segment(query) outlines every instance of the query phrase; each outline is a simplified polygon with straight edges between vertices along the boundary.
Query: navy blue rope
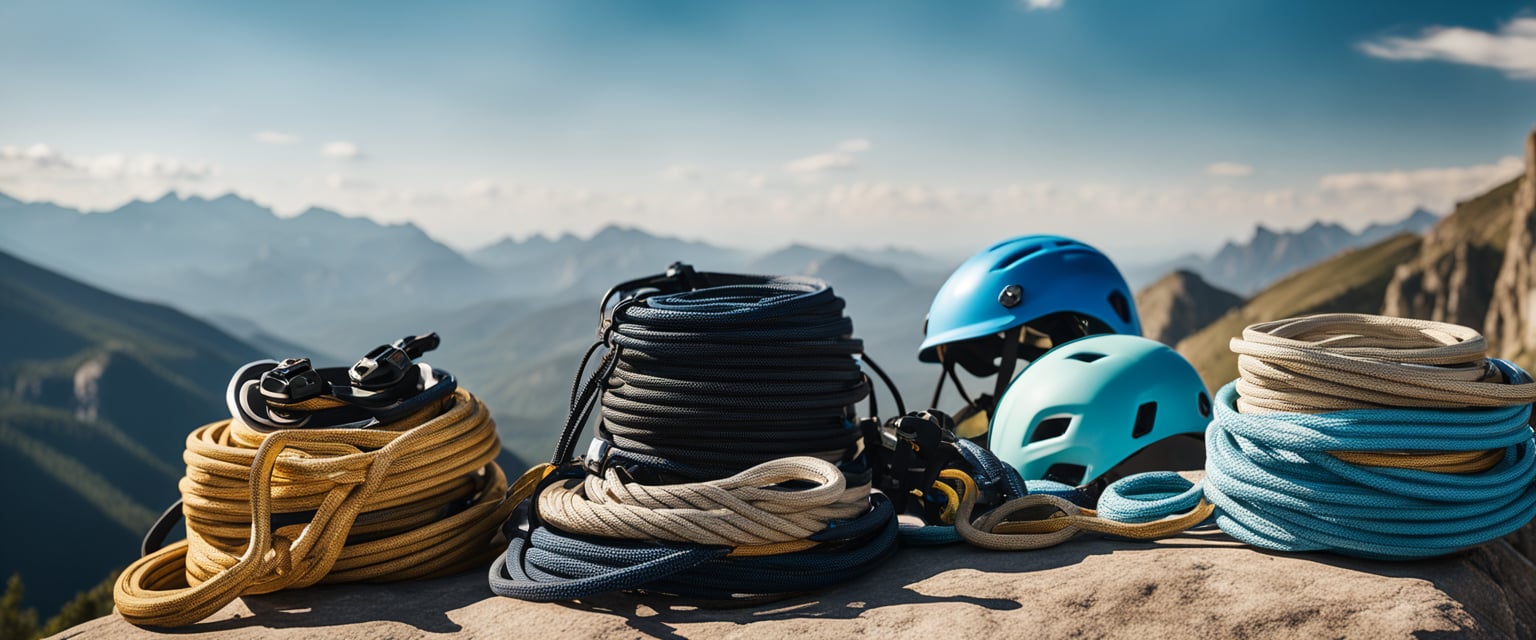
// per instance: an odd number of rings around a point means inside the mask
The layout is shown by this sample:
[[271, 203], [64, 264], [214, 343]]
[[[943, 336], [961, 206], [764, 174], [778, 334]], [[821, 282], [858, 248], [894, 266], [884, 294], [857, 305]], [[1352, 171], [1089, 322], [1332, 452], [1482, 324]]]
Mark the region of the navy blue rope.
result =
[[730, 557], [730, 547], [598, 538], [564, 533], [548, 526], [535, 529], [530, 541], [515, 536], [506, 556], [498, 559], [491, 569], [490, 585], [497, 594], [535, 601], [552, 601], [577, 599], [608, 591], [634, 590], [687, 597], [722, 600], [745, 596], [782, 595], [815, 590], [864, 574], [894, 553], [897, 534], [893, 511], [887, 498], [874, 493], [871, 510], [856, 520], [837, 524], [809, 538], [822, 544], [809, 550], [781, 555]]

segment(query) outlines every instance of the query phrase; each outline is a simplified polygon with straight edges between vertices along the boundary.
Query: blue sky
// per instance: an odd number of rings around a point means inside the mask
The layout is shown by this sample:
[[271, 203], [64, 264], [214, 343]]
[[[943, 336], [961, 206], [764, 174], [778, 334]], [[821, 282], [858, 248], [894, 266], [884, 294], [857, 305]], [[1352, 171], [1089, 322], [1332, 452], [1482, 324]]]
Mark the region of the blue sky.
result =
[[589, 232], [610, 221], [748, 247], [793, 241], [965, 251], [1003, 235], [1036, 231], [1071, 233], [1137, 259], [1211, 247], [1262, 222], [1286, 229], [1320, 218], [1356, 225], [1403, 216], [1417, 203], [1439, 210], [1518, 171], [1522, 137], [1536, 124], [1536, 9], [1520, 3], [1058, 0], [695, 1], [580, 0], [470, 4], [98, 2], [12, 0], [0, 14], [0, 192], [98, 209], [165, 192], [216, 194], [231, 190], [291, 214], [314, 204], [387, 221], [410, 220], [455, 246], [472, 247], [508, 234]]

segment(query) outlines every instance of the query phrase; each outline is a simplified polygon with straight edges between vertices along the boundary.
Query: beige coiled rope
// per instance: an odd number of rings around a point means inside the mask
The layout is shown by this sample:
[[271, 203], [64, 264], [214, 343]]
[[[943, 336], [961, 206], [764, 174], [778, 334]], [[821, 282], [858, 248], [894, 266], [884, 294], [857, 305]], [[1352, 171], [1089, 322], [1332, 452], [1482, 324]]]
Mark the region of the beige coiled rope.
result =
[[[955, 482], [960, 486], [956, 492], [961, 502], [953, 520], [958, 534], [967, 542], [978, 547], [995, 550], [1033, 550], [1055, 546], [1087, 531], [1134, 539], [1155, 539], [1177, 534], [1198, 524], [1210, 516], [1215, 507], [1203, 500], [1193, 511], [1170, 518], [1146, 523], [1125, 523], [1099, 517], [1095, 510], [1081, 507], [1061, 497], [1045, 494], [1030, 494], [1007, 502], [972, 520], [972, 514], [978, 492], [974, 479], [959, 470], [941, 471], [941, 479]], [[1035, 519], [1009, 520], [1021, 514], [1035, 513]]]
[[[623, 480], [618, 470], [610, 468], [601, 476], [589, 475], [583, 480], [571, 480], [543, 491], [539, 500], [539, 515], [555, 526], [574, 533], [624, 539], [663, 540], [712, 545], [747, 546], [803, 541], [827, 527], [826, 522], [856, 518], [869, 509], [869, 485], [847, 487], [843, 473], [833, 464], [815, 457], [795, 456], [762, 463], [726, 478], [704, 482], [663, 485], [648, 485]], [[784, 489], [782, 484], [797, 481], [815, 483], [805, 489]]]
[[[462, 388], [432, 406], [395, 422], [366, 429], [296, 429], [260, 431], [237, 420], [224, 420], [200, 427], [189, 435], [184, 458], [188, 469], [180, 484], [188, 537], [135, 561], [116, 582], [114, 596], [120, 614], [133, 624], [172, 627], [198, 622], [240, 596], [308, 586], [321, 582], [386, 581], [442, 576], [485, 565], [505, 547], [498, 530], [516, 504], [506, 497], [506, 476], [493, 461], [501, 446], [487, 407]], [[305, 522], [272, 528], [273, 515], [306, 512]]]
[[1505, 406], [1527, 402], [1536, 392], [1536, 384], [1507, 384], [1486, 359], [1486, 341], [1480, 333], [1468, 327], [1438, 322], [1361, 314], [1322, 314], [1251, 325], [1229, 343], [1231, 350], [1239, 355], [1238, 408], [1243, 414], [1285, 413], [1319, 413], [1349, 409], [1406, 407], [1434, 409]]

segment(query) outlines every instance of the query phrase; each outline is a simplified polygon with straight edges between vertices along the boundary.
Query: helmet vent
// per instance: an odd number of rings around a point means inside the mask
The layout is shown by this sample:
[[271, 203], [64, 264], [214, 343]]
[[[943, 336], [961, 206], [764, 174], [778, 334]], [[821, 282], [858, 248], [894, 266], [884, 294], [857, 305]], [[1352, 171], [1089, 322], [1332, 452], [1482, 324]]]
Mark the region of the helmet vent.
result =
[[1139, 438], [1148, 435], [1153, 429], [1155, 423], [1157, 410], [1157, 402], [1150, 402], [1144, 403], [1138, 407], [1132, 433], [1132, 438]]
[[1206, 393], [1201, 392], [1198, 397], [1198, 408], [1201, 415], [1205, 417], [1211, 417], [1212, 405], [1209, 397]]
[[1069, 416], [1061, 416], [1041, 420], [1031, 435], [1030, 443], [1038, 442], [1063, 436], [1067, 431], [1073, 419]]
[[1074, 487], [1080, 485], [1086, 473], [1086, 466], [1064, 463], [1057, 463], [1050, 466], [1047, 470], [1044, 479], [1060, 482]]
[[1089, 363], [1095, 362], [1105, 357], [1105, 354], [1089, 352], [1078, 352], [1066, 357], [1069, 359]]
[[1011, 268], [1030, 256], [1040, 251], [1045, 247], [1035, 244], [1023, 248], [1003, 258], [993, 269], [995, 271], [1006, 270]]
[[1119, 289], [1111, 292], [1107, 300], [1122, 323], [1130, 323], [1130, 305], [1125, 295]]

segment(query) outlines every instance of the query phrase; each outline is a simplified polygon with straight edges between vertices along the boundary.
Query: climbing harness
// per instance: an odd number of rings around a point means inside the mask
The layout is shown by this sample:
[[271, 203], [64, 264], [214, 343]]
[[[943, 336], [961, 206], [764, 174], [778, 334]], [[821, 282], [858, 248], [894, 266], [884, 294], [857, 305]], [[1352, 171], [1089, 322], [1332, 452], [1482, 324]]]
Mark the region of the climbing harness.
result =
[[[446, 371], [413, 361], [438, 345], [437, 335], [429, 334], [378, 347], [351, 367], [314, 368], [307, 358], [254, 362], [242, 368], [231, 381], [227, 396], [232, 418], [202, 426], [188, 435], [180, 502], [168, 509], [144, 539], [144, 556], [128, 567], [115, 584], [114, 599], [121, 616], [139, 626], [176, 627], [200, 621], [240, 596], [304, 587], [322, 582], [387, 581], [444, 576], [483, 564], [500, 550], [499, 529], [515, 505], [506, 499], [506, 477], [493, 460], [502, 448], [488, 410]], [[188, 539], [161, 547], [169, 531], [184, 517]]]
[[[1507, 361], [1485, 358], [1483, 338], [1473, 330], [1449, 324], [1352, 314], [1329, 314], [1253, 325], [1232, 346], [1241, 355], [1240, 378], [1217, 392], [1214, 420], [1206, 433], [1206, 475], [1198, 484], [1168, 472], [1135, 475], [1108, 486], [1094, 515], [1055, 505], [1055, 516], [1026, 522], [976, 523], [988, 533], [1059, 531], [1063, 538], [1085, 529], [1136, 538], [1160, 538], [1206, 521], [1209, 515], [1226, 534], [1254, 546], [1283, 551], [1328, 551], [1367, 558], [1408, 559], [1441, 555], [1501, 537], [1528, 524], [1536, 514], [1536, 440], [1529, 424], [1536, 385], [1525, 371]], [[1013, 505], [1005, 505], [987, 515], [1004, 518]], [[1047, 546], [1061, 540], [1030, 539]]]
[[[870, 492], [872, 471], [861, 449], [864, 437], [853, 407], [871, 393], [869, 380], [860, 367], [862, 343], [855, 337], [842, 300], [820, 279], [697, 272], [687, 265], [674, 264], [666, 273], [617, 285], [600, 302], [599, 340], [585, 353], [573, 387], [567, 420], [551, 463], [531, 470], [512, 492], [519, 505], [505, 530], [511, 543], [490, 569], [489, 583], [496, 594], [536, 601], [576, 599], [619, 589], [720, 601], [773, 597], [816, 589], [864, 573], [894, 552], [898, 528], [889, 499]], [[575, 458], [577, 438], [600, 403], [601, 409], [585, 457]], [[581, 375], [598, 351], [607, 348], [590, 377]]]
[[[943, 364], [930, 405], [938, 406], [946, 382], [952, 382], [967, 405], [955, 414], [957, 435], [987, 444], [988, 425], [994, 406], [1012, 380], [1020, 362], [1027, 363], [1054, 346], [1085, 336], [1107, 333], [1141, 335], [1140, 324], [1129, 289], [1117, 268], [1101, 251], [1073, 239], [1048, 235], [1027, 235], [996, 243], [967, 260], [954, 271], [935, 296], [924, 324], [925, 338], [918, 353], [921, 360]], [[994, 377], [992, 392], [971, 398], [955, 369], [957, 365], [976, 377]]]

